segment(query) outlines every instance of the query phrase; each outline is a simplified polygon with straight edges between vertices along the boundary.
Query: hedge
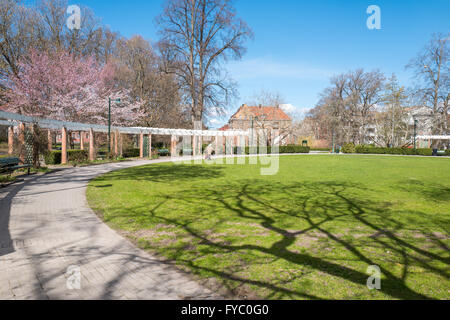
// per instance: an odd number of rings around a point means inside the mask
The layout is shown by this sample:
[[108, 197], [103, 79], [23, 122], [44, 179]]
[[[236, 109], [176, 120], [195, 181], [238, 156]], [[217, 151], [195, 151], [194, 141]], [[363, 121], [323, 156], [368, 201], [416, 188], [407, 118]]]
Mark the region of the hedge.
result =
[[138, 148], [130, 148], [132, 149], [127, 149], [123, 151], [123, 157], [126, 158], [135, 158], [140, 157], [140, 149]]
[[326, 152], [330, 152], [331, 150], [331, 148], [311, 148], [310, 151]]
[[162, 157], [166, 156], [170, 156], [170, 151], [167, 149], [158, 149], [158, 155]]
[[[86, 162], [88, 159], [88, 152], [85, 150], [68, 150], [67, 152], [68, 162], [75, 162], [79, 163], [82, 162]], [[46, 165], [56, 165], [61, 164], [62, 152], [63, 151], [48, 151], [44, 156]]]
[[[310, 152], [310, 148], [309, 147], [297, 146], [292, 145], [290, 146], [280, 146], [278, 152], [276, 153], [281, 154], [298, 154], [303, 153], [305, 154]], [[267, 147], [267, 149], [262, 150], [260, 147], [256, 148], [257, 147], [251, 149], [250, 151], [250, 147], [246, 147], [244, 152], [246, 155], [255, 154], [271, 154], [272, 152], [272, 147]], [[234, 149], [234, 153], [237, 154], [241, 154], [241, 148], [239, 147], [235, 147]]]
[[413, 155], [432, 156], [432, 149], [423, 149], [401, 148], [389, 148], [373, 147], [361, 146], [357, 146], [356, 149], [356, 153], [361, 154], [380, 154], [403, 155]]
[[[131, 148], [133, 149], [128, 149], [123, 152], [123, 157], [126, 158], [135, 158], [140, 157], [140, 149], [138, 148]], [[154, 155], [161, 156], [168, 156], [170, 155], [170, 151], [167, 149], [153, 149], [152, 147], [152, 158]]]

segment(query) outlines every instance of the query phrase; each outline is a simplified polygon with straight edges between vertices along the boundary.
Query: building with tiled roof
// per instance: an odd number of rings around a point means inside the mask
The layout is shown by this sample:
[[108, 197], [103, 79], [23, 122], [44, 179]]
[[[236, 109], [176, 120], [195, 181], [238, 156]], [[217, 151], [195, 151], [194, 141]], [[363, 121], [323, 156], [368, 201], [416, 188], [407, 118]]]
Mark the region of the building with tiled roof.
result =
[[[239, 109], [230, 119], [228, 124], [220, 130], [241, 130], [245, 131], [253, 128], [254, 130], [262, 129], [266, 129], [269, 131], [287, 132], [292, 126], [293, 119], [283, 111], [280, 107], [260, 106], [248, 106], [244, 103]], [[282, 144], [293, 143], [291, 142], [288, 137]]]

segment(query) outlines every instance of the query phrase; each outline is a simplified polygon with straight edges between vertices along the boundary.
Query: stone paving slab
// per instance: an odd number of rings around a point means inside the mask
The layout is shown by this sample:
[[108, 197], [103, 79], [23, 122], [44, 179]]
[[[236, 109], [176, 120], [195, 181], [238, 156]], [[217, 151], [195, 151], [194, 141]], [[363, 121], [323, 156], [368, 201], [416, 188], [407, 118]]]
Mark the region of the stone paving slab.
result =
[[[109, 300], [124, 299], [162, 300], [171, 299], [221, 299], [222, 297], [203, 287], [187, 275], [136, 247], [107, 226], [88, 207], [85, 193], [89, 181], [99, 175], [114, 170], [171, 160], [137, 161], [78, 168], [67, 169], [42, 176], [28, 176], [22, 181], [0, 190], [0, 299], [105, 299]], [[81, 290], [69, 290], [67, 286], [70, 275], [66, 272], [70, 266], [79, 266], [81, 273]]]

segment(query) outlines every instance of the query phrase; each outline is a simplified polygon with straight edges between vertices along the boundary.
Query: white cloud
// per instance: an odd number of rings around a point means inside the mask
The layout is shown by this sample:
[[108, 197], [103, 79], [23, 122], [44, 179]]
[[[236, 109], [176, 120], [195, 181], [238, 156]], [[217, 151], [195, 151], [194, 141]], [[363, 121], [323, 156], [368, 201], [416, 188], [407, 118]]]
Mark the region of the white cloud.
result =
[[217, 119], [212, 119], [208, 121], [213, 125], [221, 123], [221, 121]]
[[296, 119], [303, 119], [306, 115], [311, 109], [312, 108], [299, 108], [291, 104], [283, 104], [279, 107], [289, 115]]
[[291, 104], [283, 104], [279, 106], [281, 107], [280, 108], [287, 113], [293, 113], [298, 110], [297, 109], [297, 108]]

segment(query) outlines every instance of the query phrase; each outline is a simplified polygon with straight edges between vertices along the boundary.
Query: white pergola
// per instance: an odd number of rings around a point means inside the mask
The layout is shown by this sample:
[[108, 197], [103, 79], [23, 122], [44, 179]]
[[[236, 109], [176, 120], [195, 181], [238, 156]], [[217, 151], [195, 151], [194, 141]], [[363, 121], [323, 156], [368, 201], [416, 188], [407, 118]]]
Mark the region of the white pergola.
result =
[[428, 141], [428, 146], [430, 149], [431, 145], [431, 141], [436, 140], [444, 141], [446, 140], [450, 141], [450, 135], [419, 135], [416, 137], [416, 141], [419, 141], [419, 145], [421, 140], [422, 141]]
[[[18, 126], [19, 132], [23, 132], [25, 128], [25, 124], [32, 124], [44, 129], [48, 129], [49, 137], [51, 137], [51, 130], [61, 131], [62, 137], [62, 163], [67, 164], [67, 131], [89, 132], [89, 157], [91, 161], [95, 160], [95, 146], [94, 141], [95, 137], [94, 133], [109, 133], [109, 128], [114, 135], [110, 142], [113, 147], [114, 152], [117, 156], [122, 153], [122, 139], [120, 139], [120, 134], [132, 134], [140, 136], [140, 157], [144, 158], [144, 137], [146, 134], [149, 138], [149, 145], [151, 151], [151, 139], [152, 135], [158, 135], [171, 136], [171, 151], [174, 155], [178, 141], [178, 137], [193, 137], [193, 156], [198, 155], [198, 147], [202, 137], [215, 137], [217, 142], [219, 138], [228, 137], [247, 137], [251, 134], [247, 131], [188, 130], [184, 129], [150, 128], [142, 127], [125, 127], [98, 125], [92, 124], [78, 123], [33, 117], [2, 111], [0, 111], [0, 121], [0, 125], [8, 126], [9, 144], [9, 153], [13, 154], [13, 128]], [[81, 148], [84, 149], [83, 135], [81, 135]], [[23, 136], [19, 134], [20, 143], [24, 143]], [[52, 147], [49, 143], [49, 150]]]
[[443, 136], [435, 135], [422, 135], [415, 137], [420, 140], [450, 140], [450, 135], [441, 135]]

